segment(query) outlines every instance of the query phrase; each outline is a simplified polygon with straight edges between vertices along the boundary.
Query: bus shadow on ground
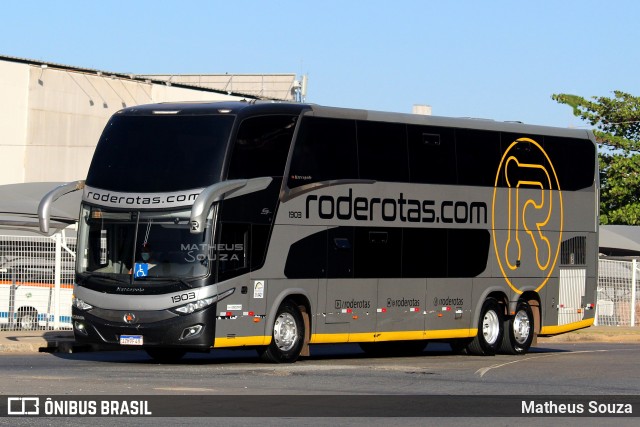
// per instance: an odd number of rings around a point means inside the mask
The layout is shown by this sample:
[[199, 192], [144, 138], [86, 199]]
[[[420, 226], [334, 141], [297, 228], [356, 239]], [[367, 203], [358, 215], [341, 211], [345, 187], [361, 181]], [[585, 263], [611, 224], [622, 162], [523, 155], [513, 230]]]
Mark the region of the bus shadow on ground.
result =
[[[160, 363], [151, 358], [142, 350], [89, 351], [74, 353], [51, 353], [57, 357], [67, 360], [97, 361], [108, 363], [125, 364], [129, 363], [152, 364], [208, 365], [245, 364], [264, 364], [255, 349], [217, 349], [207, 353], [188, 353], [176, 363]], [[346, 360], [371, 359], [407, 359], [429, 357], [458, 357], [473, 358], [477, 356], [454, 353], [449, 345], [445, 343], [430, 343], [424, 351], [411, 354], [387, 354], [381, 355], [365, 353], [357, 344], [332, 344], [311, 346], [310, 356], [300, 358], [298, 364], [307, 361]], [[537, 354], [570, 352], [570, 350], [544, 347], [531, 348], [529, 354]], [[516, 358], [521, 356], [507, 356]]]

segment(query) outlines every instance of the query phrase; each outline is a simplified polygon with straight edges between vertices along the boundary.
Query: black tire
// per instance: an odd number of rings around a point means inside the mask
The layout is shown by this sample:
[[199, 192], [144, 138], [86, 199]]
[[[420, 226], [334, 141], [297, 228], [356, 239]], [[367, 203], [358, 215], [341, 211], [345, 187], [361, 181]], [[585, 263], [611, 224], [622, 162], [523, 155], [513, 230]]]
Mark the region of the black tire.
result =
[[272, 339], [270, 344], [260, 352], [261, 358], [265, 361], [272, 363], [294, 363], [299, 357], [304, 344], [305, 331], [304, 322], [300, 311], [297, 306], [291, 301], [285, 300], [278, 309], [272, 330]]
[[145, 348], [145, 350], [150, 357], [157, 363], [167, 363], [167, 364], [179, 362], [187, 352], [186, 350], [171, 348], [154, 347], [152, 348]]
[[515, 315], [504, 320], [504, 333], [500, 349], [500, 353], [518, 355], [527, 353], [533, 341], [534, 335], [534, 324], [533, 311], [528, 303], [522, 301], [517, 303]]
[[472, 355], [484, 355], [482, 356], [494, 355], [499, 349], [502, 343], [502, 339], [504, 332], [504, 320], [503, 309], [496, 299], [492, 298], [488, 298], [482, 305], [478, 326], [478, 333], [469, 344], [467, 348], [468, 353]]
[[421, 340], [411, 340], [407, 341], [370, 342], [359, 343], [360, 348], [366, 353], [373, 356], [412, 356], [421, 354], [425, 349], [428, 343], [427, 341]]
[[18, 320], [18, 328], [22, 330], [36, 330], [38, 327], [38, 315], [36, 309], [29, 309], [23, 311], [19, 313]]

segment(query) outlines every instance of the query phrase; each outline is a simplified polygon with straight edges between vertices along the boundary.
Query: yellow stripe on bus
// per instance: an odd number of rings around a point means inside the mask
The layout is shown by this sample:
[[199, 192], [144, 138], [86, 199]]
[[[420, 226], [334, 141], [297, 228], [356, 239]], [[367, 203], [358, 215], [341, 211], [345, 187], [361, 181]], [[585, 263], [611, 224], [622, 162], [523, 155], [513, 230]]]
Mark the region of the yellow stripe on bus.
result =
[[[360, 342], [395, 341], [414, 340], [431, 340], [444, 339], [471, 338], [477, 335], [477, 329], [452, 329], [450, 330], [414, 331], [386, 332], [342, 333], [320, 334], [312, 334], [309, 344]], [[214, 348], [253, 346], [262, 346], [269, 345], [271, 341], [271, 336], [250, 336], [248, 337], [219, 337], [215, 339]], [[587, 319], [582, 321], [560, 326], [546, 326], [541, 329], [540, 335], [553, 335], [593, 326], [594, 319]]]
[[572, 331], [588, 327], [593, 325], [595, 319], [586, 319], [581, 321], [558, 326], [545, 326], [541, 328], [539, 335], [554, 335]]
[[470, 338], [477, 335], [477, 329], [454, 329], [450, 330], [418, 331], [384, 332], [346, 333], [324, 334], [312, 334], [310, 344], [331, 343], [360, 342], [394, 341], [413, 340], [449, 339], [460, 338]]
[[[420, 340], [439, 339], [468, 338], [474, 337], [477, 333], [477, 329], [454, 329], [450, 330], [422, 331], [382, 332], [377, 333], [373, 332], [359, 333], [312, 334], [310, 344], [333, 343], [362, 342], [387, 341]], [[249, 336], [247, 337], [218, 337], [215, 339], [214, 348], [253, 346], [265, 346], [270, 344], [271, 340], [271, 336]]]
[[258, 346], [269, 345], [271, 341], [271, 336], [249, 336], [247, 337], [237, 337], [233, 338], [223, 337], [216, 337], [215, 339], [214, 348], [232, 347], [253, 346]]

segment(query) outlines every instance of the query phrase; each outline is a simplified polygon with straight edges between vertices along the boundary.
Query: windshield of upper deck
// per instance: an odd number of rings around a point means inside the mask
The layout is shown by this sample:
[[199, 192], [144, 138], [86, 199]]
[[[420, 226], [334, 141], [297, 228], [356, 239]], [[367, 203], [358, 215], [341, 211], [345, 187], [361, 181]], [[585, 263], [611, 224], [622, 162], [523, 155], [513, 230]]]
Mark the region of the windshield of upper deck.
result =
[[113, 117], [106, 126], [97, 146], [89, 171], [86, 182], [90, 187], [126, 192], [167, 192], [206, 187], [220, 181], [224, 158], [235, 115], [195, 115], [191, 116], [171, 115], [131, 116], [123, 115]]

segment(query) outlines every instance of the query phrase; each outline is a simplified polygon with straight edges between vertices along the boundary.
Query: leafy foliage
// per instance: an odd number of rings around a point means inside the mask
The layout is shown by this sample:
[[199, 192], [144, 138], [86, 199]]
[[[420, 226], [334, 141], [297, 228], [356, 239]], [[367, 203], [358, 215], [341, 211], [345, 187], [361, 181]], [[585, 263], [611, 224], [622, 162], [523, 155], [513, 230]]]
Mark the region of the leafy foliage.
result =
[[636, 97], [621, 91], [614, 91], [614, 97], [594, 97], [589, 100], [579, 96], [567, 94], [554, 94], [551, 98], [560, 103], [572, 107], [574, 115], [594, 126], [594, 131], [599, 147], [600, 178], [601, 188], [600, 204], [602, 224], [615, 224], [640, 225], [640, 97]]

